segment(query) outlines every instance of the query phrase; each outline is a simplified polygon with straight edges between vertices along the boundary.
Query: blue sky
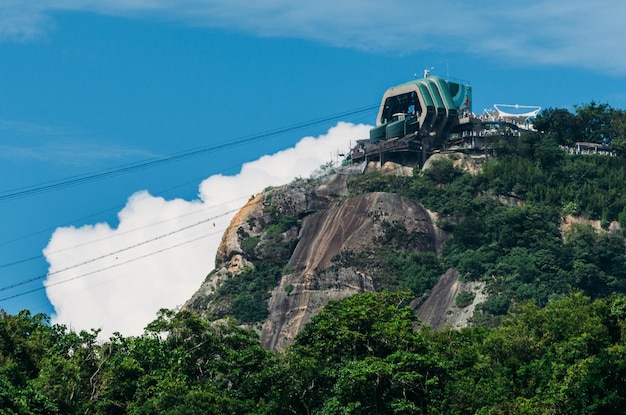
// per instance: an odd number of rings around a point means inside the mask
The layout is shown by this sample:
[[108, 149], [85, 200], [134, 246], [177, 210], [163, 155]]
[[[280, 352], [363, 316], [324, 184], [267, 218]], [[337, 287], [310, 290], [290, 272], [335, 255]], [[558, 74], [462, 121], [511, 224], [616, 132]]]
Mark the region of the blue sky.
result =
[[[474, 113], [498, 103], [570, 108], [593, 100], [620, 108], [626, 108], [625, 5], [614, 1], [584, 2], [500, 2], [498, 9], [416, 2], [408, 9], [405, 2], [346, 1], [342, 0], [310, 2], [265, 1], [253, 6], [244, 1], [54, 0], [27, 2], [4, 0], [0, 6], [0, 198], [25, 189], [200, 148], [207, 148], [271, 131], [288, 130], [241, 146], [229, 146], [179, 161], [118, 176], [0, 202], [0, 306], [12, 314], [23, 308], [55, 315], [60, 322], [78, 327], [118, 327], [94, 317], [78, 324], [73, 321], [90, 305], [105, 310], [142, 296], [151, 283], [164, 294], [183, 284], [187, 287], [172, 305], [155, 296], [140, 325], [161, 307], [174, 307], [191, 293], [213, 266], [212, 243], [217, 244], [230, 216], [219, 216], [242, 205], [250, 195], [298, 176], [305, 176], [353, 139], [365, 137], [368, 130], [357, 125], [375, 123], [375, 110], [342, 117], [336, 115], [376, 105], [386, 88], [404, 82], [431, 66], [434, 74], [470, 81], [474, 91]], [[218, 217], [211, 243], [199, 247], [191, 269], [174, 269], [129, 288], [138, 274], [156, 275], [162, 266], [157, 247], [145, 247], [150, 265], [125, 273], [114, 267], [97, 283], [94, 278], [116, 257], [106, 255], [138, 244], [185, 226], [178, 218], [202, 207], [214, 209], [203, 217]], [[42, 284], [64, 274], [85, 284], [72, 288], [70, 282], [44, 290]], [[88, 241], [103, 233], [119, 238], [96, 250]], [[317, 138], [318, 155], [304, 145], [294, 148], [306, 136]], [[241, 170], [244, 162], [259, 170], [247, 177]], [[170, 212], [171, 218], [151, 217], [154, 209]], [[81, 274], [77, 265], [86, 262], [95, 269]], [[120, 230], [145, 229], [130, 239]], [[302, 128], [288, 128], [334, 117]], [[182, 274], [195, 274], [182, 284]], [[271, 159], [261, 158], [289, 149]], [[149, 197], [140, 203], [137, 193]], [[157, 224], [168, 220], [169, 229]]]

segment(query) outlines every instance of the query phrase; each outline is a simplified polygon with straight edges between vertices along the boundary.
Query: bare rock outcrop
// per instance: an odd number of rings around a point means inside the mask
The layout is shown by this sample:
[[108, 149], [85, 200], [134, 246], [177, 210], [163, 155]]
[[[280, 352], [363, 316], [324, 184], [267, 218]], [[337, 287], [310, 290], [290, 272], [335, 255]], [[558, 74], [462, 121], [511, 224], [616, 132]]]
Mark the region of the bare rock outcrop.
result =
[[[441, 329], [447, 326], [455, 328], [467, 327], [477, 304], [484, 302], [488, 297], [485, 291], [485, 282], [463, 282], [459, 280], [459, 274], [456, 269], [450, 268], [440, 279], [431, 291], [427, 299], [421, 303], [417, 309], [417, 314], [423, 324], [427, 324], [434, 329]], [[458, 306], [455, 301], [459, 293], [464, 291], [472, 292], [474, 297], [471, 303], [463, 306]]]
[[[281, 258], [276, 262], [282, 269], [276, 284], [265, 292], [269, 315], [265, 321], [254, 326], [260, 332], [262, 344], [269, 349], [283, 350], [293, 342], [295, 337], [303, 328], [329, 301], [378, 289], [379, 277], [376, 267], [362, 266], [356, 267], [344, 258], [366, 252], [397, 232], [408, 237], [407, 246], [402, 246], [402, 252], [426, 252], [439, 253], [449, 234], [437, 226], [437, 214], [427, 210], [418, 203], [394, 193], [376, 192], [349, 197], [347, 185], [349, 174], [336, 174], [321, 181], [297, 180], [288, 185], [271, 189], [253, 197], [235, 216], [224, 234], [216, 256], [216, 268], [184, 307], [195, 309], [212, 316], [228, 316], [229, 304], [215, 293], [223, 283], [240, 284], [233, 279], [247, 269], [253, 269], [275, 254]], [[451, 270], [444, 276], [419, 309], [421, 321], [436, 328], [448, 325], [456, 327], [466, 324], [473, 311], [473, 306], [455, 309], [454, 300], [459, 291], [472, 290], [477, 293], [475, 303], [484, 298], [481, 287], [470, 286], [458, 280], [458, 274]], [[413, 169], [403, 168], [401, 174], [410, 175]], [[386, 164], [386, 169], [399, 170], [393, 166]]]
[[[313, 185], [306, 180], [296, 181], [290, 184], [274, 188], [254, 196], [237, 212], [223, 235], [216, 254], [215, 269], [205, 279], [199, 288], [185, 304], [183, 308], [195, 309], [210, 315], [216, 313], [219, 307], [212, 303], [211, 297], [223, 282], [247, 269], [254, 267], [254, 260], [242, 245], [242, 241], [252, 238], [261, 238], [266, 230], [266, 224], [271, 223], [275, 214], [290, 215], [300, 218], [304, 218], [314, 212], [322, 211], [337, 200], [347, 195], [347, 175], [336, 174], [319, 183]], [[294, 228], [284, 237], [296, 240], [298, 236], [298, 228]]]
[[260, 236], [264, 230], [262, 223], [267, 223], [271, 222], [270, 214], [266, 208], [272, 206], [282, 214], [289, 214], [299, 217], [304, 217], [313, 212], [323, 210], [337, 199], [347, 195], [347, 175], [336, 174], [320, 184], [309, 187], [304, 183], [295, 183], [275, 188], [270, 191], [261, 193], [251, 198], [241, 210], [235, 215], [223, 236], [216, 255], [216, 268], [225, 266], [232, 257], [243, 252], [241, 245], [241, 232], [245, 232], [250, 236]]
[[415, 202], [395, 194], [383, 193], [370, 193], [345, 200], [323, 211], [307, 217], [303, 221], [297, 245], [289, 261], [288, 268], [295, 270], [291, 274], [283, 276], [279, 286], [273, 290], [269, 308], [271, 313], [263, 326], [261, 337], [262, 344], [269, 349], [282, 350], [293, 341], [294, 337], [311, 318], [319, 312], [328, 301], [363, 292], [375, 291], [375, 275], [368, 275], [350, 268], [332, 267], [332, 259], [344, 251], [359, 252], [372, 245], [374, 238], [382, 234], [383, 223], [401, 223], [409, 233], [417, 233], [424, 235], [419, 248], [424, 251], [435, 252], [438, 245], [436, 228], [427, 210]]

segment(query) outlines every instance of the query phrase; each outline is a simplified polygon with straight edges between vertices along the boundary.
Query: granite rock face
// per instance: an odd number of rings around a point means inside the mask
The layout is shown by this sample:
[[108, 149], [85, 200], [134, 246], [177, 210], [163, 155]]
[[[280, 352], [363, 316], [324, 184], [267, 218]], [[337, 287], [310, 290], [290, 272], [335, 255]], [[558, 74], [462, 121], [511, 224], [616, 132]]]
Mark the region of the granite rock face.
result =
[[319, 212], [308, 216], [303, 220], [297, 244], [289, 261], [288, 268], [294, 271], [282, 277], [279, 286], [274, 289], [269, 306], [270, 314], [263, 327], [261, 335], [262, 344], [271, 349], [282, 350], [293, 341], [294, 337], [312, 317], [318, 313], [328, 301], [375, 289], [375, 275], [333, 265], [332, 260], [342, 252], [360, 252], [369, 247], [375, 238], [383, 233], [383, 223], [403, 224], [408, 232], [422, 234], [420, 250], [435, 252], [441, 232], [433, 223], [429, 214], [421, 205], [395, 194], [377, 192], [353, 197], [334, 204]]
[[[276, 217], [290, 217], [297, 218], [297, 223], [282, 233], [279, 238], [285, 245], [296, 246], [302, 226], [308, 217], [325, 210], [334, 203], [347, 195], [347, 175], [336, 174], [314, 185], [305, 181], [293, 183], [266, 191], [251, 198], [233, 218], [228, 228], [224, 233], [216, 254], [214, 269], [183, 307], [198, 310], [212, 317], [220, 315], [224, 308], [223, 301], [214, 295], [220, 285], [249, 268], [254, 268], [256, 260], [260, 259], [259, 248], [268, 242], [266, 236], [270, 224], [274, 222]], [[245, 243], [254, 239], [258, 241], [257, 247], [253, 249]], [[286, 264], [290, 258], [285, 258]]]
[[[234, 218], [224, 234], [216, 256], [216, 267], [185, 306], [214, 316], [219, 315], [223, 305], [214, 294], [221, 283], [247, 269], [255, 267], [255, 262], [273, 253], [268, 235], [271, 225], [276, 231], [276, 217], [295, 218], [294, 223], [280, 228], [280, 234], [272, 237], [290, 248], [275, 254], [283, 256], [284, 266], [278, 284], [272, 289], [268, 304], [269, 314], [264, 322], [255, 327], [260, 330], [262, 345], [273, 350], [283, 350], [292, 343], [296, 335], [329, 301], [376, 289], [377, 283], [376, 269], [357, 270], [350, 266], [344, 266], [336, 259], [345, 252], [359, 253], [371, 248], [392, 225], [412, 235], [418, 235], [407, 250], [438, 253], [449, 235], [436, 226], [437, 216], [416, 202], [392, 193], [377, 192], [348, 197], [347, 182], [349, 175], [336, 174], [314, 184], [305, 180], [269, 190], [252, 198]], [[437, 303], [435, 314], [423, 310], [425, 302], [421, 301], [423, 314], [433, 321], [441, 321], [441, 314], [446, 313], [452, 300], [448, 300], [445, 304]], [[455, 296], [459, 284], [448, 284], [441, 287], [456, 291], [442, 295]]]

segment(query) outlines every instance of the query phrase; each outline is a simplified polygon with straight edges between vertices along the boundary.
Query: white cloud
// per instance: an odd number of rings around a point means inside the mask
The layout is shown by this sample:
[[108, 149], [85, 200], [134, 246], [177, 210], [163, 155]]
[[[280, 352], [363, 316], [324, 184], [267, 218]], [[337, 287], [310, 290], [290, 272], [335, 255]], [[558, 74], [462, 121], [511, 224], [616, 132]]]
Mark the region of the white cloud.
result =
[[0, 6], [0, 40], [13, 40], [24, 41], [43, 36], [52, 26], [52, 20], [45, 15], [46, 8], [31, 2], [26, 2], [19, 0], [4, 0]]
[[330, 159], [332, 154], [348, 148], [350, 141], [368, 136], [369, 126], [340, 123], [318, 138], [305, 137], [294, 147], [243, 165], [239, 174], [232, 176], [215, 175], [208, 178], [199, 185], [199, 200], [166, 200], [143, 191], [133, 194], [118, 214], [119, 224], [116, 229], [105, 223], [84, 226], [57, 228], [43, 253], [50, 265], [48, 277], [45, 282], [46, 292], [55, 309], [52, 321], [70, 326], [75, 330], [101, 328], [104, 339], [117, 330], [126, 335], [139, 334], [160, 308], [174, 308], [183, 304], [196, 290], [214, 265], [215, 254], [223, 232], [233, 215], [252, 195], [261, 191], [267, 186], [284, 184], [296, 177], [308, 177], [312, 171]]
[[30, 38], [45, 31], [50, 22], [50, 11], [85, 11], [117, 16], [175, 21], [197, 26], [223, 27], [262, 36], [296, 37], [315, 40], [338, 46], [399, 53], [407, 53], [436, 48], [449, 52], [482, 54], [493, 58], [524, 59], [524, 63], [570, 65], [594, 68], [623, 75], [626, 71], [626, 55], [619, 53], [626, 40], [623, 22], [626, 17], [626, 3], [611, 0], [554, 2], [546, 0], [510, 1], [479, 5], [469, 2], [416, 2], [363, 0], [358, 2], [350, 0], [289, 1], [285, 0], [271, 0], [260, 2], [240, 0], [43, 0], [36, 2], [8, 0], [0, 6], [0, 34], [4, 37]]

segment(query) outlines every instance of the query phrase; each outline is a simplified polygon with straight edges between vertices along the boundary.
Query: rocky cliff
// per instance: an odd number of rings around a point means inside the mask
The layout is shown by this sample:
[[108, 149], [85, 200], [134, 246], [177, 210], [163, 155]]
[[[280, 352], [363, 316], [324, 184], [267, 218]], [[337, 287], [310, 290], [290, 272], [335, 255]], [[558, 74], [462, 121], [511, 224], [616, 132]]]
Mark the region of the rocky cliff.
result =
[[[271, 349], [284, 350], [308, 321], [330, 301], [358, 293], [388, 288], [389, 282], [380, 277], [381, 270], [373, 262], [370, 267], [366, 261], [373, 247], [394, 244], [407, 255], [416, 252], [437, 254], [449, 235], [437, 226], [437, 217], [418, 203], [393, 193], [375, 192], [350, 196], [346, 186], [351, 174], [333, 174], [322, 181], [299, 180], [284, 186], [268, 190], [252, 198], [234, 218], [224, 235], [216, 257], [216, 268], [184, 307], [197, 309], [210, 316], [219, 317], [240, 313], [239, 321], [253, 320], [251, 312], [261, 302], [262, 319], [256, 318], [263, 346]], [[419, 298], [414, 302], [424, 323], [437, 327], [444, 324], [461, 325], [468, 319], [467, 312], [454, 314], [454, 298], [460, 289], [481, 291], [481, 287], [462, 287], [454, 270], [450, 270], [434, 288], [431, 297], [425, 301]], [[411, 169], [389, 164], [383, 169], [394, 174], [410, 174]], [[256, 290], [252, 298], [245, 289]], [[266, 286], [259, 286], [262, 276]]]

